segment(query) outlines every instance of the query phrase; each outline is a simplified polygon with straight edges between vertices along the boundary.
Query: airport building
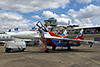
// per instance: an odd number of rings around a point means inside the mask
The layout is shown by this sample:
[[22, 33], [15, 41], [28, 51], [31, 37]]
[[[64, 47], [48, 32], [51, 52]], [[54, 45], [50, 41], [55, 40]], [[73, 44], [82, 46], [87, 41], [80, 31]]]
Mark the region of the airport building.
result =
[[57, 26], [57, 20], [54, 18], [49, 18], [48, 20], [44, 20], [46, 28], [48, 26], [54, 26], [52, 27]]
[[75, 30], [84, 29], [84, 34], [100, 34], [100, 26], [93, 26], [89, 27], [78, 27], [74, 28]]
[[62, 35], [61, 34], [65, 31], [63, 30], [72, 29], [75, 27], [80, 27], [77, 25], [70, 25], [70, 21], [68, 21], [68, 25], [57, 25], [57, 20], [54, 18], [49, 18], [48, 20], [44, 20], [45, 24], [45, 25], [49, 30], [50, 31], [54, 32], [54, 33]]
[[67, 28], [68, 33], [69, 32], [71, 32], [73, 33], [69, 35], [80, 33], [78, 32], [82, 29], [84, 29], [84, 32], [82, 33], [87, 34], [100, 34], [100, 26], [93, 26], [89, 27], [77, 27], [69, 28], [71, 27]]

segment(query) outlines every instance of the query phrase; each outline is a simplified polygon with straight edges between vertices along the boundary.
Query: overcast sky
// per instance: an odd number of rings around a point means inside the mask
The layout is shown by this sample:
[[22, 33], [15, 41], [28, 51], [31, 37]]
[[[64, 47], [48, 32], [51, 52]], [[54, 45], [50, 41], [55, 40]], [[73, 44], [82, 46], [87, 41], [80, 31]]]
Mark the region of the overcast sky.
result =
[[0, 31], [7, 31], [8, 29], [12, 29], [16, 27], [17, 27], [21, 30], [30, 30], [34, 25], [35, 27], [36, 22], [38, 21], [42, 21], [43, 24], [44, 20], [46, 20], [52, 17], [53, 17], [58, 20], [57, 21], [58, 25], [67, 25], [68, 23], [68, 19], [71, 23], [72, 24], [77, 24], [82, 27], [89, 26], [93, 26], [100, 25], [100, 0], [0, 0]]

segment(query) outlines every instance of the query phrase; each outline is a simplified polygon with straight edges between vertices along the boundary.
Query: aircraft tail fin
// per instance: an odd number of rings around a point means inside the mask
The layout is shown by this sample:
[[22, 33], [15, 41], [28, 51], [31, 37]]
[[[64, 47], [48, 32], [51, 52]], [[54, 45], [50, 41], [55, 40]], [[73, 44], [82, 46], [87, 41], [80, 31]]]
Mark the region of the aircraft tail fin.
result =
[[30, 29], [32, 30], [36, 30], [38, 28], [35, 26]]
[[13, 28], [15, 29], [9, 29], [8, 32], [14, 31], [18, 31], [18, 28]]
[[66, 29], [62, 35], [63, 36], [67, 36], [68, 35]]
[[83, 30], [82, 28], [80, 32], [75, 39], [81, 39], [82, 41], [83, 37]]
[[11, 32], [11, 29], [9, 29], [8, 32]]
[[14, 28], [14, 31], [18, 31], [18, 28]]

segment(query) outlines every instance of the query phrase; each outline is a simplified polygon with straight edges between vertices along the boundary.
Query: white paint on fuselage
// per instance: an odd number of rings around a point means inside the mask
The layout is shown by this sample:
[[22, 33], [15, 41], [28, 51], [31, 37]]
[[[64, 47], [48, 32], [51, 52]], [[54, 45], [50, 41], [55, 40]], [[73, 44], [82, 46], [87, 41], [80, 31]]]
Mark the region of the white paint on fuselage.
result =
[[[41, 39], [40, 32], [38, 31], [21, 31], [23, 32], [18, 32], [14, 34], [10, 35], [13, 37], [23, 39]], [[44, 35], [45, 39], [56, 39], [60, 37], [51, 36], [48, 32], [44, 32]]]
[[21, 31], [23, 32], [18, 32], [14, 34], [10, 35], [13, 37], [23, 39], [36, 39], [40, 38], [40, 36], [39, 31]]
[[14, 38], [7, 34], [0, 34], [0, 41], [9, 41], [14, 40]]

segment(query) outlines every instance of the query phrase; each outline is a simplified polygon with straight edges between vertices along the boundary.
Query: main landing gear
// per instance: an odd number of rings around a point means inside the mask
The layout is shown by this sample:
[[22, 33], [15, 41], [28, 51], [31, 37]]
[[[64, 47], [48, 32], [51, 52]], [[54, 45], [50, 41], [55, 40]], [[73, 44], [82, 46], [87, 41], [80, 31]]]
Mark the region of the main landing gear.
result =
[[71, 48], [69, 44], [69, 41], [67, 41], [68, 46], [67, 47], [67, 52], [71, 51]]
[[56, 46], [52, 46], [52, 50], [55, 50], [56, 48]]
[[71, 47], [69, 45], [67, 48], [67, 51], [71, 51]]
[[46, 49], [45, 52], [48, 53], [49, 53], [49, 49]]

